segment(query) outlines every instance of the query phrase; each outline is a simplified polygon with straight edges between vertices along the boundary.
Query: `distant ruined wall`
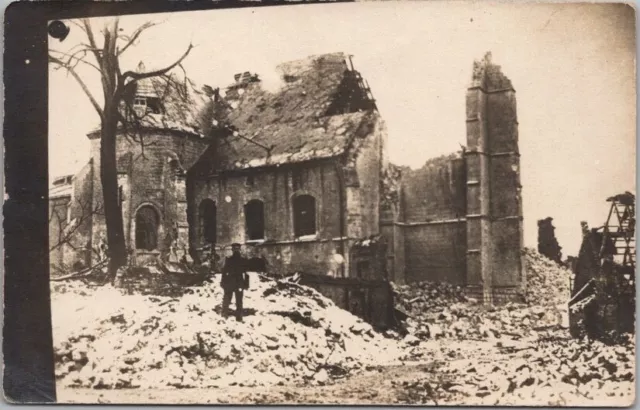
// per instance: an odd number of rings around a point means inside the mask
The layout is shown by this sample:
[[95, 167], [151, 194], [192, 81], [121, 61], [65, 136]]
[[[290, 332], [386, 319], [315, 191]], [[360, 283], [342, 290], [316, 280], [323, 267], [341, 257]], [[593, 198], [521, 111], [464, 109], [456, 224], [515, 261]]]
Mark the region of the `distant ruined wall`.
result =
[[79, 261], [85, 267], [90, 265], [93, 245], [91, 240], [92, 232], [92, 222], [94, 214], [103, 212], [92, 207], [93, 201], [93, 183], [94, 173], [93, 160], [91, 160], [73, 177], [73, 188], [70, 206], [70, 215], [71, 221], [77, 221], [78, 225], [75, 229], [73, 237], [70, 240], [70, 246], [65, 246], [65, 265], [72, 266]]
[[93, 161], [89, 161], [73, 178], [68, 195], [50, 198], [49, 203], [49, 234], [50, 264], [53, 272], [60, 273], [66, 272], [71, 269], [89, 266], [91, 255], [91, 234], [93, 213], [92, 200]]
[[49, 258], [53, 271], [64, 271], [64, 246], [57, 246], [61, 241], [64, 228], [67, 223], [68, 212], [70, 201], [70, 196], [62, 196], [64, 197], [50, 198], [49, 203], [49, 246], [51, 250]]
[[382, 231], [393, 244], [393, 279], [398, 282], [429, 281], [443, 281], [466, 286], [469, 294], [487, 303], [511, 300], [517, 297], [525, 281], [521, 251], [523, 244], [521, 186], [515, 92], [508, 78], [503, 75], [500, 68], [491, 62], [491, 57], [488, 53], [482, 61], [475, 62], [472, 83], [467, 92], [466, 104], [467, 146], [462, 153], [431, 159], [419, 170], [402, 169], [395, 221], [391, 230], [387, 211], [381, 221]]

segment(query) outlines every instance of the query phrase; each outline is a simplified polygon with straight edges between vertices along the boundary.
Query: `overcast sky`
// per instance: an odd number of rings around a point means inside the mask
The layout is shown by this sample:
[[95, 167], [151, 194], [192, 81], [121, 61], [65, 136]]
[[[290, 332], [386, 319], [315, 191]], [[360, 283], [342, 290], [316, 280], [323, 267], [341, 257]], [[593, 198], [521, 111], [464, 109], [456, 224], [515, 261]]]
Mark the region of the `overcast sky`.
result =
[[[138, 45], [129, 49], [122, 59], [123, 69], [133, 69], [141, 59], [148, 69], [159, 68], [174, 61], [191, 42], [196, 46], [183, 64], [193, 81], [217, 87], [230, 84], [236, 72], [255, 71], [270, 85], [276, 64], [316, 54], [341, 51], [353, 55], [354, 65], [368, 81], [389, 131], [389, 152], [392, 162], [418, 168], [429, 158], [458, 150], [465, 141], [465, 92], [470, 80], [473, 60], [481, 58], [487, 50], [515, 85], [518, 108], [526, 246], [537, 246], [537, 219], [553, 216], [556, 233], [565, 254], [575, 254], [581, 241], [580, 220], [586, 220], [593, 226], [603, 225], [607, 210], [605, 197], [627, 190], [635, 192], [635, 31], [633, 10], [628, 6], [573, 4], [510, 4], [422, 2], [376, 2], [322, 5], [300, 5], [129, 16], [121, 18], [122, 33], [129, 33], [148, 20], [163, 22], [144, 33]], [[51, 177], [75, 172], [89, 159], [88, 131], [98, 125], [98, 117], [74, 79], [58, 71], [50, 71], [49, 148]], [[83, 39], [78, 29], [71, 24], [71, 35], [62, 43], [51, 39], [51, 48], [67, 49]], [[98, 99], [102, 102], [99, 78], [89, 68], [80, 70]], [[94, 28], [103, 26], [105, 19], [95, 19]]]

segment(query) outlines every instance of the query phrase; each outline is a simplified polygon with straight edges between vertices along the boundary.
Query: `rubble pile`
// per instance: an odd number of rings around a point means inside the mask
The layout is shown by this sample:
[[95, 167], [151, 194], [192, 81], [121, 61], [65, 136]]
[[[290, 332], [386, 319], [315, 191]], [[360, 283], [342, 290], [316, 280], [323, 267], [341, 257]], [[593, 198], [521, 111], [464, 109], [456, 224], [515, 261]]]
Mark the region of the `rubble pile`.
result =
[[463, 348], [447, 347], [442, 357], [446, 357], [438, 371], [440, 380], [434, 383], [433, 379], [425, 376], [424, 380], [417, 380], [404, 388], [413, 391], [412, 397], [420, 397], [422, 403], [437, 402], [449, 404], [482, 405], [493, 405], [568, 406], [630, 405], [635, 397], [635, 340], [628, 336], [623, 344], [609, 346], [599, 342], [588, 343], [580, 340], [566, 339], [554, 339], [533, 345], [521, 344], [493, 352], [490, 348], [484, 351], [488, 354], [468, 356]]
[[524, 255], [527, 284], [525, 294], [525, 299], [528, 304], [543, 306], [556, 306], [560, 304], [566, 304], [570, 298], [570, 281], [572, 277], [571, 271], [542, 255], [535, 250], [528, 248], [524, 248]]
[[65, 288], [52, 288], [52, 318], [57, 379], [65, 387], [130, 388], [257, 386], [290, 383], [326, 383], [372, 364], [381, 364], [381, 360], [392, 360], [400, 356], [402, 345], [375, 332], [370, 325], [334, 305], [331, 301], [312, 289], [285, 281], [275, 281], [251, 273], [251, 286], [244, 296], [244, 322], [236, 322], [233, 317], [225, 319], [220, 314], [222, 291], [216, 278], [199, 287], [191, 287], [179, 298], [153, 295], [131, 294], [109, 285], [92, 289], [84, 289], [70, 285]]
[[465, 296], [463, 287], [450, 284], [423, 282], [400, 286], [395, 285], [394, 290], [398, 307], [409, 315], [407, 325], [409, 332], [421, 340], [447, 338], [462, 340], [477, 340], [498, 339], [505, 336], [515, 340], [536, 340], [541, 337], [547, 337], [549, 333], [568, 326], [567, 305], [569, 298], [569, 278], [570, 272], [542, 256], [534, 250], [526, 249], [524, 254], [527, 277], [527, 289], [524, 293], [526, 303], [512, 303], [496, 306], [483, 306], [476, 300]]
[[408, 349], [402, 360], [413, 361], [428, 357], [439, 364], [436, 381], [431, 374], [401, 386], [412, 402], [475, 405], [585, 405], [630, 404], [635, 396], [635, 340], [626, 335], [618, 345], [571, 339], [567, 330], [570, 271], [530, 249], [525, 249], [524, 256], [527, 279], [523, 303], [511, 303], [500, 306], [482, 306], [474, 300], [465, 297], [460, 287], [444, 284], [423, 283], [394, 287], [401, 309], [408, 313], [407, 326], [414, 337], [424, 342]]

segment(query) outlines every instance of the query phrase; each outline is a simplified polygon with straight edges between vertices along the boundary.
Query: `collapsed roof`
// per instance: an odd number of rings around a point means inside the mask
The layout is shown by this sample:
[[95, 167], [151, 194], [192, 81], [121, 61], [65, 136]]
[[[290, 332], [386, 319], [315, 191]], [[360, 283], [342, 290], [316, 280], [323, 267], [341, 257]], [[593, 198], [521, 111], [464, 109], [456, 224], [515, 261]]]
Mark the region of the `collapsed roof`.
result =
[[267, 90], [257, 76], [244, 75], [236, 77], [236, 83], [228, 87], [224, 99], [219, 99], [216, 111], [217, 121], [220, 127], [227, 127], [237, 132], [226, 136], [216, 149], [216, 166], [222, 169], [242, 169], [334, 157], [345, 153], [356, 137], [363, 137], [369, 134], [374, 124], [379, 119], [372, 96], [358, 72], [349, 68], [344, 53], [335, 53], [310, 57], [282, 64], [276, 67], [282, 83], [276, 91]]
[[[130, 105], [135, 98], [143, 97], [148, 101], [158, 100], [161, 109], [156, 112], [148, 110], [129, 130], [148, 129], [178, 132], [203, 138], [215, 134], [222, 141], [203, 154], [201, 161], [209, 163], [209, 168], [224, 169], [242, 169], [335, 157], [347, 152], [356, 138], [368, 135], [379, 120], [374, 100], [367, 85], [358, 72], [347, 65], [347, 57], [342, 53], [331, 53], [284, 63], [276, 67], [281, 83], [277, 90], [267, 90], [258, 76], [247, 73], [235, 75], [235, 83], [227, 87], [225, 96], [206, 86], [200, 92], [189, 79], [180, 80], [176, 75], [151, 78], [139, 81], [126, 98]], [[97, 138], [101, 132], [97, 129], [88, 134], [90, 138]], [[142, 64], [138, 70], [145, 70]]]

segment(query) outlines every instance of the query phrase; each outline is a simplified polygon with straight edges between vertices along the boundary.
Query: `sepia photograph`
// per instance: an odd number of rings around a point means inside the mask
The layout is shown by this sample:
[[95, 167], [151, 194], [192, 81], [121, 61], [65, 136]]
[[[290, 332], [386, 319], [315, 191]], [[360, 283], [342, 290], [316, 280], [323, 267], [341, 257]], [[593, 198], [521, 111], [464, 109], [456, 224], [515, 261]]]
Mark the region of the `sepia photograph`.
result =
[[636, 27], [634, 7], [624, 4], [447, 2], [400, 1], [250, 7], [53, 20], [48, 22], [48, 247], [55, 386], [58, 403], [165, 404], [235, 404], [585, 406], [623, 407], [635, 402]]

